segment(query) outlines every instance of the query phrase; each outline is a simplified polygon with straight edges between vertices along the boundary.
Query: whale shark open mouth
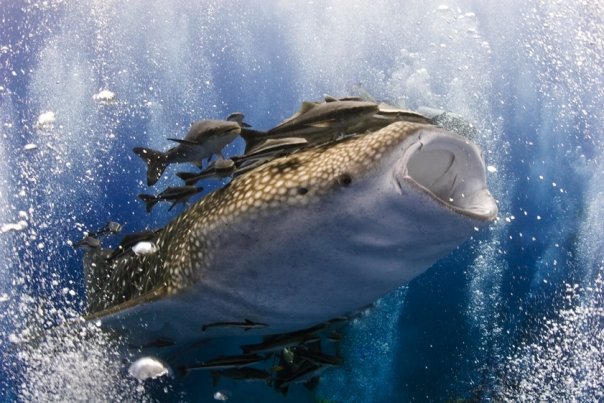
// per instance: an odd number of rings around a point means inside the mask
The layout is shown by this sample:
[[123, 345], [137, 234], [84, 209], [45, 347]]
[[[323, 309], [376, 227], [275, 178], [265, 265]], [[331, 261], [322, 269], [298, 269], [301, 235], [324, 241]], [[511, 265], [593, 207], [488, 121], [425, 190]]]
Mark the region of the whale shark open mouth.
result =
[[419, 188], [434, 199], [457, 213], [479, 220], [490, 221], [496, 217], [498, 209], [495, 201], [487, 188], [485, 166], [481, 151], [475, 144], [460, 136], [440, 131], [424, 130], [408, 140], [412, 142], [404, 151], [402, 162], [402, 173], [404, 181]]

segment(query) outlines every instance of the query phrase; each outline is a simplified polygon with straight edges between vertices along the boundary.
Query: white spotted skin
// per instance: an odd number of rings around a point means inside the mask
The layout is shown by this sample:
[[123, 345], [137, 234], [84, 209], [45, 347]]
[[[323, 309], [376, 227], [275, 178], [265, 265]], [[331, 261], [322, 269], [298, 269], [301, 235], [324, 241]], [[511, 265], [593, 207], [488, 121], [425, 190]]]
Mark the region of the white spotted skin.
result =
[[[480, 156], [472, 156], [471, 170], [483, 170], [476, 175], [487, 214], [477, 217], [457, 211], [402, 175], [400, 164], [405, 150], [425, 132], [450, 139], [465, 148], [463, 139], [430, 126], [398, 122], [379, 131], [278, 159], [234, 180], [231, 185], [206, 197], [168, 225], [158, 241], [159, 252], [134, 262], [146, 272], [161, 273], [161, 279], [145, 284], [143, 290], [163, 288], [167, 293], [151, 301], [121, 309], [119, 305], [98, 314], [106, 327], [127, 327], [134, 338], [151, 341], [160, 337], [186, 342], [201, 338], [243, 332], [237, 329], [215, 327], [202, 334], [201, 326], [209, 323], [248, 320], [268, 324], [265, 328], [251, 330], [244, 334], [277, 333], [303, 328], [361, 308], [416, 277], [472, 235], [477, 227], [485, 226], [497, 213], [484, 181], [484, 165]], [[478, 152], [475, 145], [459, 154]]]

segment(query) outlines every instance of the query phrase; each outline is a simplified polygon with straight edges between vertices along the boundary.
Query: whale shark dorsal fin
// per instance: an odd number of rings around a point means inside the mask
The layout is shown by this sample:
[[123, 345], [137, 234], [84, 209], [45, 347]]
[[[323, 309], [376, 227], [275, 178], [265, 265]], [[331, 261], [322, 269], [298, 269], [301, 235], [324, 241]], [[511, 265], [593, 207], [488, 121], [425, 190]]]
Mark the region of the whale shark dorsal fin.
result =
[[293, 115], [279, 123], [275, 128], [274, 128], [270, 130], [274, 130], [280, 128], [290, 122], [294, 120], [300, 116], [314, 108], [317, 104], [315, 102], [307, 101], [303, 101], [298, 111]]

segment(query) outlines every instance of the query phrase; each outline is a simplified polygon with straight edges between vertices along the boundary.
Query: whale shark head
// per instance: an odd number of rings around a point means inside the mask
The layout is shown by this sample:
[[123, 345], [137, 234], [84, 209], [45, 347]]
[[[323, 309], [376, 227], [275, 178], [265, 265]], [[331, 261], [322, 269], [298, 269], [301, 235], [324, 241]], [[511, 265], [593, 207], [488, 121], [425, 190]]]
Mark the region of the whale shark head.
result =
[[407, 122], [397, 122], [375, 132], [350, 137], [307, 149], [269, 162], [236, 178], [227, 186], [206, 196], [168, 224], [158, 235], [158, 252], [152, 255], [124, 258], [105, 268], [100, 260], [103, 251], [88, 252], [85, 264], [94, 281], [95, 272], [103, 272], [103, 282], [97, 282], [89, 296], [92, 318], [102, 318], [105, 326], [135, 329], [149, 338], [192, 339], [199, 336], [201, 326], [207, 327], [207, 337], [236, 330], [210, 326], [214, 323], [239, 323], [249, 320], [267, 325], [255, 331], [269, 333], [292, 330], [330, 319], [362, 307], [416, 277], [496, 217], [497, 206], [487, 187], [484, 159], [479, 148], [469, 140], [433, 126]]

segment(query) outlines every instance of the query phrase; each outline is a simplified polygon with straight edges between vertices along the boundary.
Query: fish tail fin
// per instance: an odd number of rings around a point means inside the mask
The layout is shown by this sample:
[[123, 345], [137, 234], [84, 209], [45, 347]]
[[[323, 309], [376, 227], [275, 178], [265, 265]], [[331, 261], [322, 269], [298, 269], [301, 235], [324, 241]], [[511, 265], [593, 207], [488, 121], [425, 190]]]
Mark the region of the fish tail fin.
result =
[[168, 164], [167, 158], [167, 154], [159, 151], [153, 150], [149, 148], [135, 147], [132, 151], [147, 163], [147, 182], [148, 186], [152, 186], [159, 180], [166, 168]]
[[157, 204], [159, 200], [154, 196], [149, 194], [139, 194], [138, 196], [141, 200], [145, 202], [146, 208], [146, 212], [149, 213], [152, 211], [153, 207]]
[[311, 377], [308, 381], [304, 382], [304, 386], [309, 390], [313, 390], [316, 389], [317, 386], [320, 380], [321, 379], [317, 376]]
[[251, 149], [262, 141], [266, 139], [267, 133], [259, 131], [247, 129], [242, 128], [240, 135], [245, 141], [246, 145], [245, 150], [246, 153]]
[[275, 388], [280, 392], [286, 397], [288, 393], [289, 385], [282, 382], [278, 382], [280, 383], [275, 383]]
[[230, 121], [238, 123], [241, 128], [248, 128], [252, 126], [248, 124], [243, 121], [244, 120], [244, 116], [242, 113], [238, 112], [234, 112], [229, 115], [225, 120]]
[[216, 387], [218, 384], [220, 380], [221, 375], [220, 371], [214, 370], [210, 371], [210, 372], [212, 379], [212, 383], [213, 387]]

